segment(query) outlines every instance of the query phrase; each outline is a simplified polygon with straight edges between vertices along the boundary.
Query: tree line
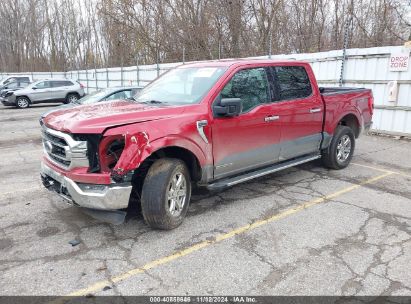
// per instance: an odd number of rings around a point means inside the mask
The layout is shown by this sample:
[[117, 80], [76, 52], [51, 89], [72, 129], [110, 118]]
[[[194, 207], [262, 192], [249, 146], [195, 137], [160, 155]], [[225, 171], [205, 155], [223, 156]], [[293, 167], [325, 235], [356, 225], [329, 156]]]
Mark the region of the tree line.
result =
[[273, 54], [315, 52], [343, 48], [345, 34], [349, 47], [369, 47], [391, 45], [400, 45], [411, 38], [410, 10], [411, 4], [409, 0], [1, 0], [0, 5], [0, 70], [8, 72], [29, 71], [56, 71], [171, 62], [267, 55], [269, 48]]

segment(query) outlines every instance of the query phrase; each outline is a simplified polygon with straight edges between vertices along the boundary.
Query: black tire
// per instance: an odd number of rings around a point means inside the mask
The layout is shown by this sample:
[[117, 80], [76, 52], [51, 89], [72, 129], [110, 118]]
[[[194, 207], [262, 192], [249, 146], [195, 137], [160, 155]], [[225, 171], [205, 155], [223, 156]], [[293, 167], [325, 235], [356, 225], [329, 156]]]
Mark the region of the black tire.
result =
[[67, 95], [63, 103], [66, 104], [68, 104], [76, 101], [80, 98], [78, 94], [76, 93], [71, 93]]
[[[323, 150], [322, 160], [325, 166], [329, 168], [338, 170], [347, 167], [351, 160], [352, 159], [355, 147], [355, 138], [354, 133], [352, 129], [346, 126], [339, 125], [336, 129], [330, 145], [327, 150]], [[341, 148], [338, 146], [349, 137], [350, 148], [348, 153], [347, 150], [349, 149], [343, 149], [342, 156], [339, 155]]]
[[30, 105], [30, 101], [27, 97], [21, 96], [23, 97], [17, 97], [16, 102], [16, 107], [22, 109], [28, 108]]
[[[179, 226], [183, 221], [188, 209], [191, 193], [191, 181], [189, 172], [184, 162], [178, 159], [164, 158], [156, 161], [149, 169], [143, 184], [141, 198], [141, 207], [143, 216], [147, 224], [153, 228], [166, 230], [170, 230]], [[178, 205], [175, 200], [172, 208], [173, 201], [168, 199], [168, 195], [175, 192], [170, 187], [172, 188], [172, 182], [177, 180], [183, 183], [184, 181], [186, 186], [184, 190], [179, 189], [180, 197], [176, 200], [181, 201]], [[186, 194], [182, 198], [182, 192]], [[180, 178], [184, 175], [184, 179]], [[177, 207], [181, 205], [181, 209]]]

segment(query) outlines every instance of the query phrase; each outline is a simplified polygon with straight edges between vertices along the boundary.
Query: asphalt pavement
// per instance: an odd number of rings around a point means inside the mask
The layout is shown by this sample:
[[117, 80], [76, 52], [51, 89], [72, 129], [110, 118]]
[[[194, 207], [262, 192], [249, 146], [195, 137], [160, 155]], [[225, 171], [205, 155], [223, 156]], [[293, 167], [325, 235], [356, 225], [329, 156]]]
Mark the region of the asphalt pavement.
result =
[[[289, 295], [411, 295], [411, 141], [364, 135], [358, 141], [352, 164], [348, 168], [338, 171], [324, 169], [319, 161], [306, 164], [254, 180], [217, 193], [202, 191], [194, 194], [186, 220], [179, 228], [171, 231], [160, 231], [149, 228], [139, 214], [129, 216], [124, 224], [115, 226], [92, 219], [79, 209], [68, 205], [55, 195], [42, 187], [39, 176], [40, 162], [42, 151], [38, 117], [51, 106], [36, 106], [23, 110], [0, 106], [0, 295]], [[78, 241], [78, 245], [72, 246], [69, 241]]]

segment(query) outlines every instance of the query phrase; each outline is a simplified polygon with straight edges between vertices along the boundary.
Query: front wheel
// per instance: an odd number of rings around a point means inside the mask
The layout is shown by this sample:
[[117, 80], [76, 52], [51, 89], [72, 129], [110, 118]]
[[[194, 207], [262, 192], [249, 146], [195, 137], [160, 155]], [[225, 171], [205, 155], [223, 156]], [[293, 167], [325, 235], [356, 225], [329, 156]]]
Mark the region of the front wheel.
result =
[[336, 169], [342, 169], [348, 166], [353, 156], [355, 145], [355, 137], [352, 129], [346, 126], [341, 125], [337, 127], [332, 140], [328, 149], [323, 153], [322, 158], [324, 165], [329, 168]]
[[16, 106], [21, 109], [28, 108], [30, 104], [30, 100], [26, 97], [18, 97], [16, 101]]
[[79, 98], [80, 97], [76, 94], [74, 93], [69, 94], [67, 95], [65, 100], [64, 103], [64, 104], [75, 103]]
[[147, 224], [154, 228], [168, 230], [178, 227], [183, 221], [188, 209], [191, 193], [191, 182], [189, 172], [184, 162], [178, 159], [164, 158], [156, 161], [150, 168], [145, 178], [142, 189], [141, 200], [141, 207], [144, 218]]

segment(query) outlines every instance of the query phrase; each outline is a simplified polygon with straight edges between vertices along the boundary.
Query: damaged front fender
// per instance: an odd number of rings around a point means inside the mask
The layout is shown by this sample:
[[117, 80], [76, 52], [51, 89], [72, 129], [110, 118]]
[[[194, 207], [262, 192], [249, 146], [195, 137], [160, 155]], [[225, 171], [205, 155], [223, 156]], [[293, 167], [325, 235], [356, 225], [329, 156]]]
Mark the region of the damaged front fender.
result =
[[140, 132], [133, 134], [127, 132], [124, 135], [124, 148], [119, 159], [113, 169], [111, 174], [113, 179], [117, 181], [121, 181], [128, 172], [138, 167], [142, 161], [143, 151], [150, 153], [150, 142], [148, 134], [145, 132]]

